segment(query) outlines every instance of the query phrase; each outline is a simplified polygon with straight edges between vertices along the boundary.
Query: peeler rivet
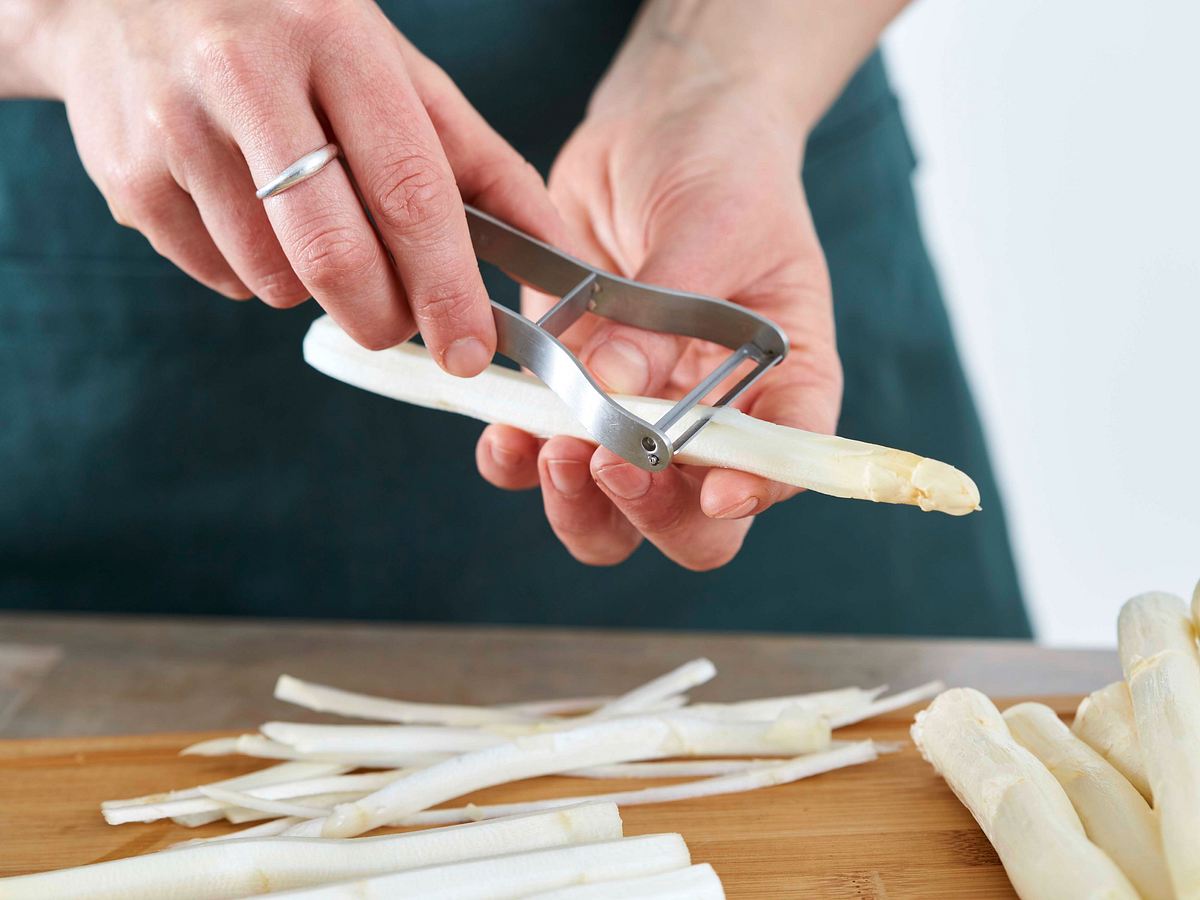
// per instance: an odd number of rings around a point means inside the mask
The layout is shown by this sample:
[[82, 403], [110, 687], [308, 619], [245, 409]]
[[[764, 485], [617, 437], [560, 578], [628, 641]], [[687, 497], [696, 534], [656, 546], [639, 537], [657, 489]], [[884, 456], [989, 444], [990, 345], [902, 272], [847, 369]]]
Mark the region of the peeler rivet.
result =
[[654, 454], [650, 454], [648, 457], [648, 461], [651, 466], [657, 466], [660, 460], [658, 456]]

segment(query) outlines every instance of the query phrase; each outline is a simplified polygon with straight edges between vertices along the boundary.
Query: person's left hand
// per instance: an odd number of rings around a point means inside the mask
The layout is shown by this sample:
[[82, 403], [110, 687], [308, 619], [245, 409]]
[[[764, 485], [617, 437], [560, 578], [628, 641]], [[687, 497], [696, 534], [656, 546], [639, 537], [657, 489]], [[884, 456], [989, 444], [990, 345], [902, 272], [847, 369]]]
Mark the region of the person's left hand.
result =
[[[598, 99], [555, 163], [550, 180], [551, 195], [576, 235], [575, 253], [602, 267], [643, 282], [727, 298], [772, 319], [786, 331], [791, 348], [788, 358], [761, 378], [735, 405], [755, 417], [826, 434], [835, 429], [841, 398], [841, 369], [835, 346], [831, 288], [799, 177], [804, 135], [788, 113], [736, 88], [704, 89], [653, 108], [640, 97]], [[579, 561], [606, 566], [625, 560], [645, 537], [679, 565], [698, 571], [722, 566], [736, 555], [755, 515], [797, 491], [740, 471], [674, 465], [654, 475], [577, 438], [558, 437], [542, 442], [511, 427], [489, 426], [476, 447], [479, 472], [495, 486], [514, 490], [541, 485], [546, 514], [557, 536]], [[724, 349], [587, 317], [568, 333], [573, 350], [612, 392], [679, 398], [729, 353]], [[524, 311], [534, 319], [549, 307], [547, 298], [526, 291]]]

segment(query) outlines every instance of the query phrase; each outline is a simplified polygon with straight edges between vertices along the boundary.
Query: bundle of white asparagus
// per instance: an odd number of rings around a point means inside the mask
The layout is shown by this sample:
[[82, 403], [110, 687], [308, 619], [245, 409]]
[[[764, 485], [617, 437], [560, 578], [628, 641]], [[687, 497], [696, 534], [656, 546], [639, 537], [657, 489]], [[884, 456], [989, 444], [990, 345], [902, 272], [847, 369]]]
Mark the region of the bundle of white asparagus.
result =
[[[979, 509], [979, 491], [970, 477], [947, 464], [911, 453], [836, 436], [812, 433], [759, 420], [728, 406], [719, 410], [678, 455], [681, 463], [740, 469], [777, 481], [837, 497], [912, 505], [953, 515], [965, 515]], [[412, 404], [458, 413], [488, 422], [510, 425], [542, 437], [565, 435], [591, 439], [565, 404], [536, 378], [493, 365], [472, 379], [457, 378], [442, 371], [424, 348], [411, 342], [378, 352], [360, 347], [326, 315], [314, 321], [304, 341], [304, 360], [324, 374], [363, 389]], [[674, 404], [651, 397], [618, 396], [613, 399], [646, 421], [656, 421]], [[696, 408], [675, 426], [681, 433], [710, 409]]]
[[1139, 898], [1161, 900], [1200, 898], [1200, 652], [1196, 643], [1200, 622], [1200, 585], [1196, 587], [1190, 611], [1182, 599], [1165, 593], [1142, 594], [1125, 603], [1118, 620], [1118, 650], [1125, 678], [1093, 693], [1080, 704], [1069, 729], [1047, 705], [1023, 702], [1000, 713], [987, 697], [969, 689], [947, 690], [915, 718], [913, 740], [978, 822], [996, 850], [1019, 896], [1027, 900], [1069, 900], [1073, 898]]
[[[508, 898], [715, 898], [723, 896], [719, 880], [709, 866], [693, 866], [680, 836], [623, 837], [617, 806], [657, 803], [749, 791], [871, 761], [883, 749], [871, 741], [835, 741], [831, 730], [926, 700], [945, 687], [937, 682], [884, 697], [885, 688], [850, 688], [729, 703], [689, 703], [687, 692], [715, 676], [713, 663], [699, 658], [620, 696], [581, 698], [486, 707], [424, 703], [364, 695], [282, 676], [275, 697], [312, 710], [368, 720], [377, 724], [264, 723], [257, 734], [211, 740], [184, 749], [185, 754], [243, 754], [277, 762], [250, 774], [182, 790], [102, 803], [102, 814], [110, 824], [170, 819], [181, 825], [260, 822], [229, 834], [185, 842], [167, 851], [67, 870], [0, 880], [0, 898], [236, 898], [283, 891], [290, 897], [405, 897], [504, 900]], [[492, 805], [443, 805], [486, 787], [547, 775], [564, 775], [592, 779], [689, 779], [637, 789]], [[358, 837], [382, 826], [441, 826], [401, 835]]]

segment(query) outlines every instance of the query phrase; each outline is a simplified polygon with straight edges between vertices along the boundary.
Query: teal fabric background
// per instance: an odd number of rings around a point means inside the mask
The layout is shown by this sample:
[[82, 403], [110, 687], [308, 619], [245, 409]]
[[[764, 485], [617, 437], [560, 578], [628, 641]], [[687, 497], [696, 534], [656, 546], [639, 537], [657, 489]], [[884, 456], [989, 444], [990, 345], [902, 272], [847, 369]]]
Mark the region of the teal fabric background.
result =
[[[807, 494], [760, 517], [739, 558], [720, 571], [700, 575], [679, 570], [647, 546], [618, 568], [594, 569], [576, 564], [553, 539], [535, 493], [507, 494], [490, 489], [473, 470], [476, 422], [404, 406], [333, 382], [304, 367], [298, 347], [316, 304], [285, 312], [222, 300], [180, 274], [137, 234], [117, 226], [77, 161], [61, 105], [29, 102], [0, 103], [0, 602], [0, 606], [844, 632], [1026, 636], [1029, 632], [985, 446], [920, 231], [910, 181], [914, 159], [879, 55], [862, 68], [810, 139], [802, 174], [832, 274], [846, 386], [841, 433], [942, 458], [975, 476], [985, 511], [962, 519]], [[383, 4], [410, 38], [446, 68], [487, 118], [544, 172], [579, 117], [628, 26], [636, 4], [549, 0], [508, 3], [443, 0]], [[497, 280], [493, 295], [515, 302], [512, 285]]]

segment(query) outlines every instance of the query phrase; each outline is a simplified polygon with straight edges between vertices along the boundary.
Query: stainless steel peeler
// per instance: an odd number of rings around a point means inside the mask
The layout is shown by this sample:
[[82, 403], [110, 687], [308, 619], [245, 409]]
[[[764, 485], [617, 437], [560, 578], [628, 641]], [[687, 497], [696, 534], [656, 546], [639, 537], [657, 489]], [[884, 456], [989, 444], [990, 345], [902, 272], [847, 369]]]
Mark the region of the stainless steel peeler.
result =
[[[466, 213], [476, 257], [495, 265], [514, 278], [542, 292], [561, 298], [537, 323], [493, 301], [499, 352], [536, 375], [567, 404], [595, 440], [632, 464], [653, 472], [668, 466], [674, 455], [711, 419], [711, 412], [696, 420], [673, 439], [669, 431], [710, 392], [732, 374], [746, 359], [755, 366], [712, 405], [715, 409], [731, 402], [772, 366], [783, 360], [789, 348], [785, 333], [771, 321], [725, 300], [643, 284], [600, 270], [526, 234], [485, 213], [467, 206]], [[612, 399], [558, 337], [586, 312], [641, 328], [706, 340], [729, 348], [732, 353], [653, 424], [629, 412]]]

